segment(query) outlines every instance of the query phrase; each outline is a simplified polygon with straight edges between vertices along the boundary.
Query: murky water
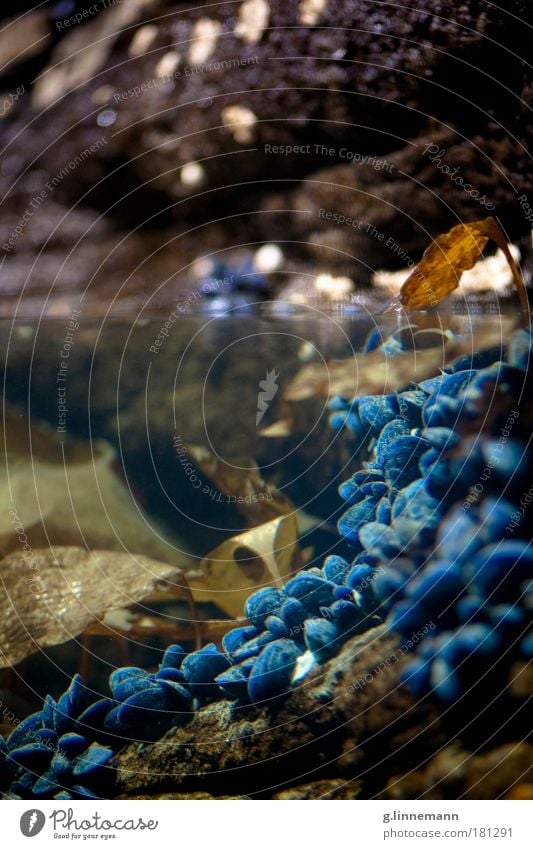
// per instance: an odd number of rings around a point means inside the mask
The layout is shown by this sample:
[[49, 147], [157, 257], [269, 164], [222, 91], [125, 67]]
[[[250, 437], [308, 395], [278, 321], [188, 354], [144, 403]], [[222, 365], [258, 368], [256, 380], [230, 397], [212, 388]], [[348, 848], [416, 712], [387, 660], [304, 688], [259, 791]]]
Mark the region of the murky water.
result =
[[[376, 315], [371, 308], [329, 310], [273, 304], [260, 310], [238, 309], [223, 315], [204, 314], [107, 323], [85, 320], [81, 310], [72, 309], [64, 318], [38, 322], [4, 322], [0, 329], [4, 364], [5, 440], [2, 551], [21, 555], [29, 576], [35, 553], [67, 546], [132, 554], [153, 558], [188, 572], [214, 572], [197, 589], [198, 610], [193, 610], [183, 592], [147, 594], [153, 602], [127, 598], [127, 582], [121, 612], [110, 614], [102, 598], [66, 642], [57, 634], [49, 640], [63, 645], [44, 649], [52, 668], [29, 638], [18, 700], [33, 700], [22, 679], [37, 689], [64, 686], [64, 676], [81, 668], [97, 682], [109, 666], [130, 657], [143, 666], [155, 661], [150, 647], [165, 645], [174, 632], [191, 647], [198, 637], [190, 620], [234, 618], [251, 588], [287, 575], [305, 562], [319, 564], [330, 553], [351, 554], [335, 525], [345, 506], [337, 491], [338, 485], [358, 469], [362, 461], [353, 438], [330, 427], [328, 403], [335, 387], [321, 386], [300, 401], [287, 402], [287, 389], [302, 369], [322, 370], [328, 384], [330, 362], [354, 358], [354, 395], [368, 392], [362, 349], [371, 331], [385, 339], [407, 323], [392, 313]], [[473, 306], [467, 311], [419, 317], [403, 335], [402, 347], [442, 358], [442, 367], [452, 358], [445, 345], [483, 347], [484, 334], [491, 343], [504, 338], [513, 320]], [[249, 529], [286, 517], [297, 524], [286, 529], [283, 543], [274, 534], [262, 549]], [[147, 619], [128, 642], [128, 616]], [[87, 562], [83, 580], [97, 581], [98, 569]], [[388, 392], [408, 386], [412, 377], [407, 371], [397, 386], [382, 387]], [[236, 537], [241, 541], [230, 552], [217, 549]]]
[[[464, 547], [503, 543], [509, 557], [521, 559], [526, 515], [528, 413], [527, 372], [530, 338], [511, 308], [503, 312], [480, 303], [409, 318], [370, 302], [330, 310], [277, 303], [221, 313], [197, 310], [187, 315], [164, 314], [130, 322], [86, 320], [80, 308], [52, 321], [4, 321], [0, 327], [4, 396], [0, 545], [2, 550], [1, 729], [5, 736], [27, 715], [39, 709], [47, 692], [57, 698], [80, 671], [94, 700], [106, 697], [110, 672], [127, 665], [155, 672], [168, 645], [179, 644], [187, 653], [213, 642], [227, 652], [215, 661], [236, 668], [241, 661], [221, 640], [232, 629], [248, 626], [249, 647], [258, 638], [256, 666], [242, 659], [248, 700], [277, 696], [308, 671], [332, 657], [350, 637], [385, 623], [405, 640], [424, 629], [425, 641], [473, 641], [468, 627], [494, 629], [496, 640], [511, 640], [516, 664], [526, 627], [523, 584], [502, 596], [506, 614], [471, 577]], [[418, 677], [446, 703], [460, 697], [465, 683], [456, 669], [419, 660], [416, 637], [411, 647]], [[257, 670], [263, 646], [278, 641], [291, 656], [290, 677], [267, 687]], [[267, 587], [279, 588], [281, 601], [289, 584], [293, 607], [255, 616], [248, 599]], [[445, 568], [436, 608], [418, 599], [417, 570], [430, 577]], [[310, 602], [299, 583], [288, 583], [303, 569], [322, 587], [323, 602]], [[153, 739], [159, 727], [156, 720], [123, 732]], [[295, 605], [303, 611], [300, 624], [287, 623]], [[465, 595], [449, 616], [451, 592]], [[228, 690], [209, 690], [209, 698], [228, 696]], [[456, 562], [464, 562], [460, 590]]]

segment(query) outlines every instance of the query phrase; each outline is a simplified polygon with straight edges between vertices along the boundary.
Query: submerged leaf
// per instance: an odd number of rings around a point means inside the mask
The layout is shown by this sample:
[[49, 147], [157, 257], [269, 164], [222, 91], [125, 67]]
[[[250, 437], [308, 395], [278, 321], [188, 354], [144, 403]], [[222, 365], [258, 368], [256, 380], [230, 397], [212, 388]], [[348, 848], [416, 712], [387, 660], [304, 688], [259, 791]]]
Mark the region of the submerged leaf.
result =
[[291, 573], [297, 558], [298, 527], [295, 514], [277, 518], [227, 540], [205, 557], [201, 564], [199, 574], [187, 573], [188, 583], [197, 602], [213, 601], [222, 610], [234, 618], [241, 617], [244, 603], [252, 590], [271, 584], [281, 586]]
[[44, 422], [32, 419], [30, 423], [15, 406], [10, 406], [5, 410], [4, 426], [0, 441], [0, 556], [12, 551], [20, 551], [24, 544], [36, 549], [52, 546], [80, 546], [89, 549], [139, 552], [155, 559], [184, 566], [189, 561], [182, 552], [186, 546], [173, 536], [167, 542], [157, 522], [145, 515], [121, 477], [114, 448], [103, 440], [88, 441], [70, 437]]
[[291, 513], [294, 509], [289, 499], [271, 485], [264, 481], [254, 460], [241, 460], [233, 465], [225, 462], [204, 446], [187, 445], [186, 449], [189, 456], [201, 472], [212, 481], [215, 486], [225, 497], [224, 501], [234, 505], [245, 517], [250, 525], [254, 526], [267, 522], [273, 518]]
[[170, 582], [176, 575], [176, 567], [144, 557], [109, 551], [88, 551], [75, 547], [58, 547], [54, 550], [34, 550], [29, 558], [25, 553], [11, 553], [0, 562], [0, 668], [14, 665], [42, 647], [56, 645], [76, 637], [93, 621], [102, 619], [106, 612], [129, 605], [147, 597], [160, 582]]
[[291, 431], [290, 422], [282, 419], [261, 430], [259, 435], [266, 437], [286, 437], [290, 435]]

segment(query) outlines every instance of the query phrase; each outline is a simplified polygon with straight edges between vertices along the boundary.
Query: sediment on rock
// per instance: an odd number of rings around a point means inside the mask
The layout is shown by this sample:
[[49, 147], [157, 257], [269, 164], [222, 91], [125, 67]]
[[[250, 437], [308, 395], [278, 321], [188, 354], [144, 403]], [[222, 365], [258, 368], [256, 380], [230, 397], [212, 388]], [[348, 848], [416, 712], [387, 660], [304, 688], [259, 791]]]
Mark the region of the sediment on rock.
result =
[[348, 798], [373, 796], [376, 779], [373, 772], [378, 762], [414, 763], [420, 759], [420, 752], [438, 750], [444, 739], [437, 712], [429, 702], [419, 703], [397, 682], [402, 664], [398, 638], [379, 627], [348, 643], [335, 659], [311, 672], [287, 698], [257, 707], [235, 708], [228, 701], [202, 707], [188, 725], [173, 730], [157, 743], [130, 746], [116, 757], [117, 779], [115, 793], [122, 798], [178, 793], [209, 793], [216, 797], [226, 794], [256, 798], [309, 798], [321, 786], [324, 798]]

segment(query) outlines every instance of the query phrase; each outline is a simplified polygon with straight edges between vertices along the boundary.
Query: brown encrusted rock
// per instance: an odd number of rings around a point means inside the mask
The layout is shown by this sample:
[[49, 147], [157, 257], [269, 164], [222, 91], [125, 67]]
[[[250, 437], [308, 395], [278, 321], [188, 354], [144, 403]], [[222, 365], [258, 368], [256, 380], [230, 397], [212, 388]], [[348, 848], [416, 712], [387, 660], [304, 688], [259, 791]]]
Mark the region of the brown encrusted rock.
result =
[[499, 746], [487, 752], [479, 754], [463, 749], [458, 744], [448, 746], [440, 752], [423, 769], [391, 777], [384, 796], [390, 799], [411, 799], [421, 797], [425, 799], [445, 799], [456, 798], [479, 799], [496, 799], [508, 795], [516, 785], [531, 783], [533, 772], [533, 745], [522, 742], [515, 742]]
[[358, 798], [360, 790], [361, 782], [344, 781], [341, 779], [327, 779], [325, 780], [299, 785], [276, 794], [272, 797], [277, 800], [330, 800], [353, 799]]
[[172, 793], [165, 793], [154, 795], [145, 795], [118, 797], [118, 799], [139, 800], [189, 800], [201, 800], [205, 801], [216, 800], [220, 801], [229, 800], [246, 800], [250, 797], [244, 796], [231, 796], [223, 795], [214, 797], [212, 794], [199, 792], [193, 793], [188, 794]]
[[468, 762], [466, 769], [466, 783], [467, 787], [465, 797], [471, 799], [489, 799], [498, 798], [510, 791], [515, 784], [522, 783], [531, 783], [533, 776], [533, 744], [517, 741], [496, 748], [485, 754], [474, 757]]
[[[0, 560], [0, 634], [2, 649], [0, 656], [0, 669], [13, 667], [31, 655], [48, 647], [61, 645], [81, 634], [92, 622], [101, 622], [114, 611], [123, 611], [124, 607], [147, 597], [158, 586], [168, 580], [175, 579], [178, 567], [140, 556], [123, 552], [90, 550], [74, 546], [54, 546], [53, 549], [30, 549], [30, 554], [23, 551], [14, 551]], [[121, 625], [125, 618], [119, 614], [117, 620]]]
[[[350, 0], [342, 4], [328, 2], [313, 26], [305, 23], [299, 0], [280, 4], [265, 1], [270, 11], [251, 41], [240, 24], [243, 2], [228, 2], [214, 8], [176, 3], [145, 2], [145, 20], [118, 32], [115, 51], [95, 63], [95, 71], [84, 88], [69, 94], [70, 80], [64, 81], [62, 111], [70, 126], [75, 115], [87, 119], [85, 130], [96, 139], [103, 134], [94, 114], [88, 119], [89, 106], [113, 109], [117, 116], [105, 150], [96, 159], [102, 169], [109, 159], [128, 151], [133, 171], [145, 179], [151, 179], [172, 198], [195, 196], [199, 187], [211, 189], [224, 184], [237, 169], [240, 178], [272, 174], [272, 156], [260, 148], [266, 144], [311, 143], [311, 152], [300, 157], [302, 174], [343, 158], [336, 145], [348, 144], [351, 151], [371, 150], [376, 153], [399, 150], [408, 138], [417, 137], [433, 114], [441, 125], [452, 121], [465, 133], [488, 120], [482, 109], [490, 109], [490, 120], [501, 121], [507, 129], [527, 131], [527, 118], [520, 115], [518, 100], [525, 82], [520, 56], [526, 41], [512, 17], [486, 2], [457, 5], [449, 0], [425, 1], [416, 8], [376, 7]], [[85, 47], [78, 63], [103, 49], [88, 38], [93, 27], [97, 36], [120, 11], [112, 9], [84, 28]], [[201, 163], [206, 181], [183, 180], [177, 168], [211, 155], [215, 159]], [[65, 64], [69, 55], [69, 39], [77, 48], [81, 32], [73, 31], [60, 43], [58, 58]], [[141, 25], [157, 29], [144, 50], [134, 49]], [[276, 173], [294, 175], [294, 161], [275, 155]], [[58, 69], [49, 69], [41, 78], [34, 99], [37, 108], [44, 106], [40, 93]], [[500, 55], [506, 59], [500, 67], [499, 84], [491, 84], [487, 75]], [[78, 140], [73, 129], [62, 142], [74, 146]], [[522, 4], [515, 1], [508, 11], [526, 14]], [[314, 144], [330, 145], [327, 153], [315, 151]], [[238, 108], [252, 114], [239, 117]], [[166, 7], [164, 18], [154, 17]], [[213, 204], [214, 197], [199, 202]]]
[[[421, 749], [433, 751], [442, 745], [442, 733], [433, 707], [429, 703], [418, 704], [398, 683], [398, 671], [403, 662], [398, 639], [381, 628], [376, 628], [346, 644], [336, 658], [310, 672], [306, 678], [287, 698], [260, 707], [236, 708], [226, 701], [213, 704], [199, 710], [189, 724], [173, 730], [157, 743], [130, 746], [116, 757], [117, 778], [116, 793], [124, 798], [145, 794], [207, 792], [217, 796], [224, 793], [262, 798], [308, 798], [312, 795], [328, 792], [332, 798], [368, 797], [373, 794], [376, 780], [373, 770], [377, 762], [381, 771], [400, 757], [403, 765], [419, 758]], [[412, 743], [405, 736], [406, 728], [411, 730]]]

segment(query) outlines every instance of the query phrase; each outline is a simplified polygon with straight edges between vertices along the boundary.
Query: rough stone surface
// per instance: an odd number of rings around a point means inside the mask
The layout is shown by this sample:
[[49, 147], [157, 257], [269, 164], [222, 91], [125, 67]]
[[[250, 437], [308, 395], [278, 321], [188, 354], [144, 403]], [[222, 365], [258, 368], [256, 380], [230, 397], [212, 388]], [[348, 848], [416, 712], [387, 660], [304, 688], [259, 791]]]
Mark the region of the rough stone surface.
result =
[[[503, 742], [496, 742], [506, 726], [501, 714], [485, 716], [482, 742], [475, 742], [463, 709], [459, 718], [461, 731], [454, 730], [454, 721], [429, 700], [418, 701], [398, 681], [406, 657], [398, 638], [380, 626], [347, 643], [336, 658], [310, 672], [289, 696], [257, 707], [237, 708], [224, 701], [200, 708], [189, 724], [171, 731], [157, 743], [131, 745], [114, 758], [117, 771], [116, 794], [121, 798], [201, 798], [226, 797], [264, 799], [459, 799], [530, 798], [532, 746], [508, 736]], [[503, 715], [514, 714], [518, 705], [526, 706], [525, 700], [504, 705]], [[508, 735], [520, 730], [516, 723]]]
[[[368, 798], [375, 794], [376, 770], [389, 775], [389, 763], [418, 763], [421, 751], [442, 746], [443, 736], [435, 709], [429, 703], [419, 704], [398, 684], [399, 657], [397, 639], [379, 628], [349, 642], [334, 660], [310, 673], [303, 683], [286, 699], [260, 707], [237, 709], [225, 702], [203, 707], [189, 724], [174, 730], [157, 743], [130, 747], [117, 756], [117, 794], [124, 798], [146, 794], [207, 792], [217, 796], [229, 792], [254, 798], [309, 798], [321, 795], [327, 798]], [[382, 672], [376, 667], [387, 659]]]
[[418, 771], [393, 777], [386, 790], [384, 797], [394, 799], [409, 799], [423, 795], [424, 799], [464, 798], [469, 799], [494, 799], [501, 798], [511, 793], [515, 787], [530, 782], [533, 774], [533, 746], [529, 743], [514, 741], [480, 754], [470, 752], [456, 745], [448, 746], [431, 759], [427, 766]]
[[360, 782], [354, 781], [344, 781], [340, 779], [325, 780], [299, 785], [276, 794], [272, 797], [277, 800], [330, 800], [353, 799], [358, 798], [360, 790]]

